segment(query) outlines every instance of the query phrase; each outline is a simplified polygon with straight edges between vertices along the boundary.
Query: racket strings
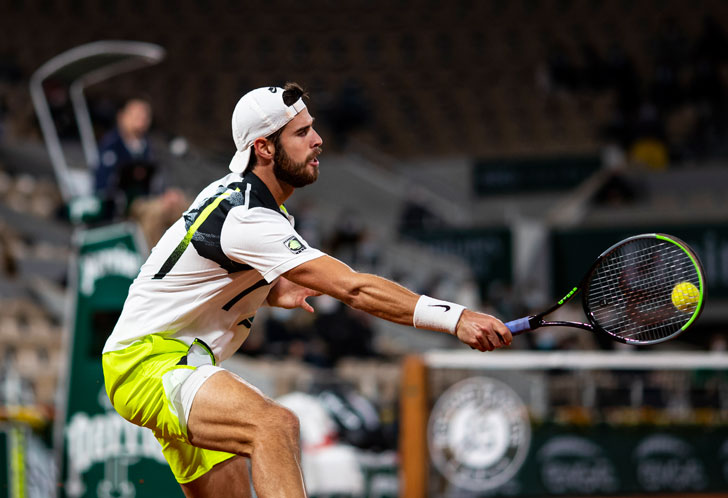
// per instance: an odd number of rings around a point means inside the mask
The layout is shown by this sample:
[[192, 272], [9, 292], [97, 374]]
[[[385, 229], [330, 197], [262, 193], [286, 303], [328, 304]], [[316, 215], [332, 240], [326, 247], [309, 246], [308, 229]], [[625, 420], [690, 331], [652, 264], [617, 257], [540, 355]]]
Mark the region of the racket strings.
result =
[[588, 311], [596, 324], [610, 334], [619, 337], [628, 342], [649, 342], [663, 339], [679, 332], [691, 318], [694, 310], [680, 310], [672, 302], [673, 287], [682, 282], [688, 282], [699, 288], [700, 284], [699, 276], [689, 256], [677, 245], [657, 239], [637, 239], [618, 247], [605, 257], [593, 272], [587, 287], [586, 303]]

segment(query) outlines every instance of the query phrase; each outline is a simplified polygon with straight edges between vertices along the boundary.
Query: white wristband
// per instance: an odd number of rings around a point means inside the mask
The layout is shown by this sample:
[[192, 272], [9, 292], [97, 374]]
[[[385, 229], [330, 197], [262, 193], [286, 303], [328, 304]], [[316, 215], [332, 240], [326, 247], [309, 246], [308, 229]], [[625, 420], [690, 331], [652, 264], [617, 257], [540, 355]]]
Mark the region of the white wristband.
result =
[[434, 299], [423, 294], [419, 299], [416, 305], [413, 316], [413, 323], [414, 327], [440, 331], [445, 331], [454, 334], [460, 317], [462, 313], [466, 308], [463, 306], [455, 303]]

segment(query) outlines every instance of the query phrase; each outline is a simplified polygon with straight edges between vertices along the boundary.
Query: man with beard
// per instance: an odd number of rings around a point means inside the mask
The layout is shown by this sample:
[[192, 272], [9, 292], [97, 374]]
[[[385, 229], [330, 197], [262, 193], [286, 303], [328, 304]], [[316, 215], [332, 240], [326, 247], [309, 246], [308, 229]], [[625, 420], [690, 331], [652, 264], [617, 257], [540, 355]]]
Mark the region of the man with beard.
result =
[[247, 466], [249, 459], [257, 497], [305, 497], [300, 465], [299, 430], [296, 415], [266, 397], [241, 378], [217, 366], [237, 350], [248, 335], [256, 310], [263, 305], [314, 311], [305, 298], [326, 293], [352, 307], [393, 322], [453, 334], [474, 349], [489, 351], [511, 343], [511, 333], [497, 318], [468, 310], [457, 304], [415, 294], [393, 282], [374, 275], [355, 272], [345, 264], [309, 246], [293, 227], [293, 220], [282, 204], [296, 190], [317, 180], [322, 141], [313, 127], [314, 120], [303, 101], [304, 93], [300, 86], [291, 82], [284, 87], [257, 88], [241, 98], [233, 111], [232, 128], [237, 151], [230, 165], [231, 173], [202, 190], [186, 213], [162, 237], [132, 285], [119, 321], [104, 347], [103, 362], [106, 390], [113, 405], [126, 420], [153, 430], [176, 477], [187, 497], [251, 497]]

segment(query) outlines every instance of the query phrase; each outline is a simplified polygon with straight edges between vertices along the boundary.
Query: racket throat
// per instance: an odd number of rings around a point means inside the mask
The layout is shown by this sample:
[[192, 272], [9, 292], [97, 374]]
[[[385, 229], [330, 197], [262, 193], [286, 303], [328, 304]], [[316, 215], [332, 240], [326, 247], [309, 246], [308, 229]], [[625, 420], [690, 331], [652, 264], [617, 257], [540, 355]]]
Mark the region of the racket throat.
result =
[[594, 332], [595, 330], [593, 325], [587, 323], [564, 321], [545, 321], [534, 324], [538, 327], [567, 327], [578, 328], [589, 331]]

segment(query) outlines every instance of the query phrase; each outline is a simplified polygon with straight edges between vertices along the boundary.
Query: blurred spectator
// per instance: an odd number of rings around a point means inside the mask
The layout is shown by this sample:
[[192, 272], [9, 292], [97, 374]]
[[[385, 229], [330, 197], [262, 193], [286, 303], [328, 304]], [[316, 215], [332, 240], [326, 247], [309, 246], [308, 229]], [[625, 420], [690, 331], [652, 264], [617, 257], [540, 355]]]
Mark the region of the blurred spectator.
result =
[[138, 222], [150, 247], [155, 245], [165, 230], [177, 220], [188, 205], [188, 200], [180, 190], [166, 188], [162, 174], [150, 148], [148, 133], [152, 120], [151, 104], [143, 98], [135, 97], [126, 101], [117, 114], [116, 126], [102, 138], [99, 144], [99, 162], [94, 171], [94, 191], [101, 198], [105, 205], [104, 221], [128, 217]]
[[126, 101], [118, 113], [116, 127], [106, 134], [99, 143], [99, 164], [96, 165], [94, 173], [94, 192], [109, 204], [110, 213], [108, 217], [112, 218], [126, 212], [135, 198], [151, 195], [153, 189], [152, 178], [156, 172], [156, 165], [153, 161], [147, 135], [152, 119], [152, 111], [149, 102], [140, 98], [133, 98]]

